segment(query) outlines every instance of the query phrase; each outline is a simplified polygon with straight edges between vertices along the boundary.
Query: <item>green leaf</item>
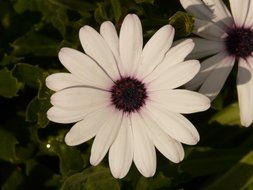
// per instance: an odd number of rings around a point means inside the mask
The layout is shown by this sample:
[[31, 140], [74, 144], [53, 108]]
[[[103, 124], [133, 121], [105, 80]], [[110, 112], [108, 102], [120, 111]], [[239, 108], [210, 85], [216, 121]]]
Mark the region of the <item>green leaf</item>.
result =
[[45, 85], [45, 80], [48, 75], [49, 75], [46, 71], [45, 73], [44, 71], [42, 80], [39, 80], [39, 88], [38, 95], [38, 99], [42, 100], [46, 100], [50, 101], [50, 98], [53, 92], [47, 88], [46, 83]]
[[122, 9], [121, 11], [122, 7], [121, 9], [121, 4], [119, 0], [111, 0], [111, 4], [115, 20], [118, 21], [120, 20], [122, 13]]
[[17, 79], [13, 76], [11, 70], [10, 72], [7, 68], [3, 68], [5, 69], [0, 70], [0, 96], [6, 97], [7, 98], [11, 98], [17, 95], [17, 93], [21, 87], [21, 83], [19, 83]]
[[4, 183], [1, 188], [3, 190], [10, 190], [19, 189], [19, 188], [22, 183], [24, 179], [24, 176], [22, 172], [18, 167], [16, 170], [14, 170]]
[[65, 8], [61, 6], [56, 5], [47, 0], [19, 0], [15, 3], [14, 8], [18, 13], [22, 13], [28, 10], [31, 11], [39, 11], [43, 15], [42, 20], [52, 24], [64, 37], [66, 30], [66, 25], [68, 25], [68, 17]]
[[24, 13], [23, 12], [28, 10], [35, 11], [37, 8], [37, 4], [35, 0], [17, 0], [15, 4], [14, 3], [14, 8], [16, 12], [20, 13]]
[[77, 173], [67, 178], [62, 187], [62, 190], [84, 190], [82, 189], [91, 190], [97, 189], [102, 190], [120, 190], [120, 188], [119, 184], [116, 179], [113, 178], [110, 172], [107, 168], [100, 166], [96, 166], [98, 167], [93, 167], [86, 169], [81, 173]]
[[35, 98], [31, 100], [27, 107], [26, 112], [26, 121], [31, 122], [37, 122], [38, 118], [37, 112], [38, 113], [39, 111], [40, 103], [37, 97], [35, 97]]
[[45, 83], [45, 79], [48, 74], [47, 72], [39, 72], [41, 76], [39, 77], [38, 78], [38, 95], [32, 100], [31, 100], [26, 109], [26, 121], [34, 123], [36, 123], [38, 128], [45, 128], [49, 123], [49, 121], [47, 117], [47, 112], [50, 107], [51, 107], [50, 98], [52, 94], [52, 92], [46, 87]]
[[13, 75], [20, 81], [31, 87], [36, 88], [40, 87], [39, 86], [39, 80], [43, 80], [43, 70], [38, 67], [39, 66], [35, 66], [28, 64], [22, 63], [18, 63], [13, 70]]
[[161, 172], [156, 176], [154, 177], [149, 179], [144, 177], [141, 177], [138, 182], [136, 186], [136, 190], [151, 190], [164, 189], [168, 189], [171, 185], [171, 179], [170, 179], [167, 177]]
[[80, 13], [81, 13], [94, 10], [95, 8], [94, 4], [80, 0], [68, 1], [70, 0], [48, 0], [52, 3], [56, 5], [64, 7], [71, 10], [78, 11]]
[[[46, 186], [49, 181], [53, 180], [53, 176], [54, 174], [52, 170], [45, 164], [41, 163], [38, 161], [34, 159], [29, 159], [31, 160], [27, 160], [25, 164], [26, 168], [25, 167], [26, 179], [25, 184], [23, 184], [23, 189], [48, 189]], [[39, 188], [38, 186], [39, 183]]]
[[8, 65], [17, 63], [23, 59], [24, 58], [15, 57], [17, 56], [9, 55], [5, 54], [1, 61], [0, 62], [0, 66], [7, 66]]
[[239, 106], [238, 103], [233, 103], [220, 111], [216, 114], [210, 119], [209, 123], [217, 122], [223, 125], [241, 125], [240, 120], [239, 110]]
[[0, 159], [11, 162], [14, 162], [16, 159], [15, 147], [17, 143], [17, 140], [15, 136], [11, 133], [1, 128], [0, 129], [0, 151]]
[[81, 171], [84, 167], [84, 162], [81, 156], [81, 152], [75, 147], [71, 147], [66, 145], [67, 144], [60, 143], [56, 141], [52, 141], [54, 142], [49, 142], [51, 151], [53, 151], [59, 157], [60, 161], [60, 170], [62, 174], [62, 175], [67, 176], [76, 172]]
[[180, 165], [181, 169], [192, 177], [206, 176], [209, 175], [220, 173], [225, 171], [235, 164], [243, 155], [245, 151], [237, 149], [222, 149], [200, 148], [194, 148], [193, 150], [188, 157], [188, 158], [183, 161]]
[[169, 24], [170, 24], [175, 28], [176, 34], [179, 37], [184, 37], [188, 36], [192, 33], [194, 26], [194, 18], [190, 15], [184, 12], [178, 11], [169, 19]]
[[34, 123], [37, 123], [37, 125], [39, 128], [43, 128], [47, 126], [49, 123], [49, 121], [47, 117], [46, 113], [51, 106], [49, 100], [41, 100], [37, 98], [39, 97], [35, 97], [28, 105], [26, 111], [26, 121]]
[[17, 55], [17, 56], [29, 54], [33, 54], [37, 56], [53, 56], [57, 55], [59, 42], [49, 37], [43, 35], [36, 32], [30, 31], [30, 32], [14, 41], [11, 45], [13, 48], [13, 54]]
[[65, 9], [59, 9], [55, 11], [55, 14], [46, 15], [46, 16], [47, 17], [43, 18], [49, 22], [51, 22], [54, 27], [60, 32], [62, 36], [65, 36], [66, 34], [66, 26], [67, 26], [69, 21], [67, 16], [66, 11]]
[[234, 166], [227, 172], [223, 175], [219, 177], [218, 178], [218, 179], [209, 185], [204, 189], [208, 190], [214, 190], [212, 189], [219, 190], [229, 189], [232, 190], [242, 190], [244, 189], [253, 182], [253, 151], [251, 151]]
[[105, 7], [105, 3], [97, 3], [97, 7], [94, 14], [95, 18], [95, 19], [99, 24], [107, 20], [110, 20]]
[[135, 2], [139, 4], [143, 3], [154, 4], [154, 1], [156, 0], [135, 0]]

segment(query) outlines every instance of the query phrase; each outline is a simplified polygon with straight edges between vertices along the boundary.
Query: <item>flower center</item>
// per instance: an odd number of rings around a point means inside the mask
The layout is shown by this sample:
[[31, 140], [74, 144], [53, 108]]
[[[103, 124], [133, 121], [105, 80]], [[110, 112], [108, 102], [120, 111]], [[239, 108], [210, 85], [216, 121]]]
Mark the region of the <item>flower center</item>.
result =
[[243, 28], [234, 28], [228, 32], [228, 36], [226, 40], [226, 44], [227, 50], [230, 54], [235, 56], [238, 57], [245, 58], [249, 56], [253, 50], [253, 31], [249, 29]]
[[125, 77], [116, 81], [116, 83], [112, 86], [111, 91], [111, 100], [113, 104], [117, 109], [127, 113], [138, 111], [145, 103], [146, 97], [147, 99], [147, 94], [145, 86], [143, 83], [136, 79], [131, 77]]

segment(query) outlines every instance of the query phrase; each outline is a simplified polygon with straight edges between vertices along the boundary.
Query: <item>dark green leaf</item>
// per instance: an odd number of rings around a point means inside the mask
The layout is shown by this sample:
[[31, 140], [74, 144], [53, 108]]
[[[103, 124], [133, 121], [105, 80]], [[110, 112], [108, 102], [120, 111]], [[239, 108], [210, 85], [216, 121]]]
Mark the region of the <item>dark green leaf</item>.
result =
[[36, 88], [40, 87], [39, 86], [39, 80], [43, 80], [43, 70], [36, 66], [31, 65], [23, 63], [21, 63], [16, 65], [13, 71], [13, 75], [20, 81], [31, 87]]
[[52, 3], [57, 5], [62, 6], [69, 9], [80, 12], [80, 13], [88, 11], [94, 10], [95, 8], [94, 4], [80, 0], [76, 0], [72, 1], [68, 0], [48, 0]]
[[114, 14], [115, 20], [118, 21], [120, 20], [122, 14], [121, 5], [120, 1], [118, 0], [111, 0], [112, 9]]
[[37, 123], [38, 127], [43, 128], [47, 126], [49, 122], [49, 121], [47, 117], [46, 113], [51, 106], [49, 100], [39, 100], [38, 97], [36, 97], [28, 104], [26, 112], [26, 121], [34, 123]]
[[5, 160], [10, 162], [14, 162], [16, 159], [15, 147], [17, 143], [17, 141], [14, 135], [11, 133], [1, 128], [0, 129], [0, 151], [0, 159]]
[[19, 188], [23, 181], [25, 176], [22, 173], [21, 169], [17, 167], [18, 168], [11, 173], [11, 174], [2, 186], [1, 190], [12, 190], [19, 189]]
[[84, 162], [81, 156], [81, 152], [74, 147], [67, 146], [66, 144], [65, 144], [54, 141], [50, 143], [50, 149], [56, 154], [57, 154], [60, 160], [60, 170], [62, 174], [62, 175], [67, 176], [76, 172], [81, 171], [84, 167]]
[[138, 182], [136, 186], [136, 190], [151, 190], [164, 189], [168, 189], [170, 187], [171, 183], [171, 179], [167, 178], [169, 177], [164, 176], [164, 174], [160, 172], [157, 176], [154, 177], [149, 179], [144, 177], [141, 177]]
[[35, 0], [17, 0], [14, 6], [15, 11], [17, 11], [19, 13], [23, 13], [25, 11], [29, 10], [33, 11], [37, 10], [37, 4]]
[[235, 164], [243, 155], [244, 151], [240, 150], [228, 149], [222, 149], [220, 150], [218, 149], [202, 148], [200, 149], [194, 149], [189, 156], [189, 158], [183, 161], [181, 165], [182, 170], [191, 175], [189, 176], [196, 177], [203, 176], [220, 173], [225, 171]]
[[95, 15], [94, 15], [97, 22], [100, 23], [101, 23], [107, 20], [110, 20], [105, 7], [105, 3], [99, 3], [98, 2], [97, 7], [95, 11]]
[[3, 58], [0, 62], [0, 66], [8, 66], [6, 65], [17, 63], [23, 59], [24, 58], [20, 58], [15, 56], [5, 54]]
[[66, 29], [66, 25], [68, 24], [68, 19], [67, 14], [64, 8], [51, 3], [50, 1], [46, 0], [18, 0], [15, 5], [14, 7], [17, 12], [20, 13], [21, 13], [28, 10], [33, 11], [40, 11], [43, 16], [42, 20], [47, 21], [45, 22], [51, 23], [64, 37]]
[[233, 167], [227, 172], [205, 188], [207, 190], [222, 190], [226, 189], [235, 190], [242, 190], [252, 183], [253, 179], [253, 152], [250, 152]]
[[110, 173], [109, 169], [106, 168], [101, 166], [96, 166], [98, 167], [92, 167], [85, 170], [81, 173], [77, 173], [67, 178], [63, 185], [62, 189], [65, 190], [73, 190], [73, 189], [77, 190], [81, 190], [85, 189], [90, 190], [96, 189], [103, 190], [120, 190], [120, 188], [119, 184], [116, 179], [114, 179]]
[[59, 42], [51, 38], [41, 34], [34, 32], [31, 31], [24, 36], [21, 37], [16, 40], [11, 44], [14, 50], [13, 52], [14, 54], [19, 56], [20, 55], [33, 54], [39, 56], [53, 56], [57, 55]]
[[6, 97], [7, 98], [11, 98], [17, 95], [17, 93], [19, 90], [21, 86], [21, 82], [20, 84], [14, 76], [13, 77], [11, 70], [10, 72], [7, 68], [3, 68], [5, 69], [0, 70], [0, 96]]
[[184, 12], [179, 11], [173, 15], [169, 20], [169, 24], [170, 24], [175, 27], [176, 35], [179, 37], [185, 37], [191, 34], [193, 30], [194, 26], [194, 18], [188, 14]]
[[209, 122], [211, 123], [213, 122], [217, 122], [223, 125], [241, 125], [240, 120], [239, 110], [239, 106], [238, 103], [234, 103], [223, 109], [214, 115]]
[[154, 4], [154, 1], [156, 0], [135, 0], [136, 3], [145, 3]]

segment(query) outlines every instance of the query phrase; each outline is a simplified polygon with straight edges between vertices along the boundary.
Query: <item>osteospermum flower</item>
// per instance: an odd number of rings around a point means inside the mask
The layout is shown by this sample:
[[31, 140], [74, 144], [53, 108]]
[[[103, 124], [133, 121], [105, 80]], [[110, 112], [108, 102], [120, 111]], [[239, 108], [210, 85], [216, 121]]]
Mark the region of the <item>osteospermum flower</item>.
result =
[[48, 112], [48, 118], [52, 121], [59, 123], [70, 123], [77, 122], [66, 135], [65, 140], [68, 145], [73, 146], [78, 145], [95, 137], [91, 150], [90, 163], [95, 166], [99, 164], [109, 150], [109, 163], [112, 174], [116, 179], [126, 176], [133, 160], [140, 173], [147, 177], [154, 175], [156, 168], [156, 158], [155, 147], [166, 157], [173, 162], [178, 163], [184, 158], [184, 151], [181, 143], [193, 145], [199, 141], [199, 134], [192, 124], [180, 113], [186, 114], [206, 110], [210, 105], [210, 100], [202, 94], [181, 89], [173, 90], [191, 80], [201, 68], [197, 60], [183, 61], [194, 46], [192, 40], [187, 40], [170, 49], [174, 35], [174, 30], [172, 26], [166, 25], [156, 32], [143, 49], [142, 27], [139, 18], [135, 15], [129, 14], [123, 21], [119, 37], [112, 22], [105, 22], [101, 25], [100, 34], [88, 25], [80, 29], [79, 35], [82, 46], [86, 54], [69, 48], [60, 49], [59, 56], [60, 61], [70, 73], [59, 73], [51, 75], [46, 79], [47, 86], [57, 92], [51, 96], [52, 107]]
[[211, 57], [202, 62], [200, 73], [190, 82], [187, 85], [189, 89], [195, 89], [199, 88], [199, 92], [209, 96], [212, 100], [218, 95], [224, 84], [236, 61], [238, 61], [237, 89], [240, 109], [241, 124], [247, 127], [252, 123], [253, 119], [253, 56], [253, 0], [230, 0], [230, 4], [232, 15], [230, 13], [228, 9], [225, 5], [222, 0], [180, 0], [186, 11], [195, 16], [195, 24], [194, 33], [203, 38], [195, 38], [193, 39], [196, 45], [192, 53], [191, 57], [198, 58], [209, 56]]

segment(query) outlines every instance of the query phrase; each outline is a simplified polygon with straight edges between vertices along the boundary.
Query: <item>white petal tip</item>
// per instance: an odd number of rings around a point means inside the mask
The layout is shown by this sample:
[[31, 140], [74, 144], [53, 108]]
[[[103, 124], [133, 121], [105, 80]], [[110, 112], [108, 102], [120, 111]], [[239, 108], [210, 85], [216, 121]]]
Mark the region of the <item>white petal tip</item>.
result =
[[195, 134], [194, 136], [193, 133], [191, 138], [183, 139], [182, 142], [183, 144], [192, 145], [196, 145], [200, 140], [200, 138], [199, 134]]
[[91, 156], [90, 159], [90, 163], [92, 166], [96, 166], [100, 163]]
[[171, 162], [176, 163], [176, 164], [181, 162], [183, 160], [179, 159], [174, 159], [176, 160], [170, 160]]
[[146, 171], [148, 172], [143, 173], [145, 172], [142, 172], [142, 175], [145, 177], [150, 178], [148, 177], [153, 177], [155, 175], [155, 171]]
[[49, 88], [50, 90], [57, 91], [52, 87], [51, 82], [51, 77], [50, 76], [52, 75], [48, 76], [45, 80], [45, 83], [48, 89]]
[[112, 172], [113, 177], [117, 179], [120, 179], [124, 178], [127, 174], [122, 173], [119, 171], [118, 173], [114, 172]]
[[195, 138], [191, 140], [186, 144], [191, 145], [195, 145], [199, 142], [200, 138], [199, 137], [195, 137]]
[[80, 145], [76, 143], [74, 137], [73, 139], [73, 134], [72, 136], [70, 132], [68, 132], [65, 137], [65, 143], [69, 146], [73, 146]]
[[251, 126], [252, 122], [253, 121], [241, 121], [241, 124], [242, 126], [247, 128]]
[[58, 53], [58, 57], [60, 58], [65, 55], [65, 54], [69, 52], [70, 48], [66, 47], [63, 47], [63, 49], [62, 47]]
[[204, 95], [201, 96], [203, 96], [202, 101], [203, 101], [202, 104], [201, 110], [198, 111], [204, 111], [208, 110], [211, 106], [211, 99], [208, 97]]
[[95, 30], [93, 28], [87, 25], [86, 25], [82, 27], [81, 27], [79, 31], [79, 38], [81, 38], [82, 34], [87, 32], [91, 30]]

